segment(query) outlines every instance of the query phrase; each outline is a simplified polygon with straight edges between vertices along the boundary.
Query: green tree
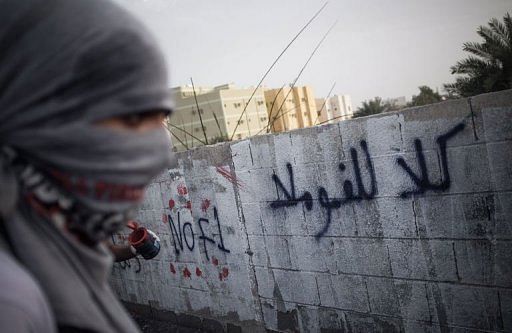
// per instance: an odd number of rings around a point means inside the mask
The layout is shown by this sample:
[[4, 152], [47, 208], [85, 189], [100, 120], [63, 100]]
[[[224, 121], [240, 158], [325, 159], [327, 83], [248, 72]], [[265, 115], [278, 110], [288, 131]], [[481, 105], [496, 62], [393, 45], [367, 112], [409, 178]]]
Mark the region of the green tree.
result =
[[442, 101], [442, 99], [441, 95], [437, 92], [433, 91], [430, 87], [426, 86], [420, 86], [419, 88], [420, 92], [419, 95], [414, 95], [412, 96], [412, 100], [409, 104], [409, 106], [419, 106], [431, 104], [436, 103]]
[[488, 26], [480, 26], [477, 30], [477, 34], [483, 38], [483, 43], [467, 42], [463, 44], [463, 50], [471, 54], [467, 58], [457, 62], [451, 69], [451, 74], [459, 74], [462, 76], [457, 77], [455, 83], [443, 85], [448, 93], [462, 97], [466, 97], [488, 92], [503, 90], [512, 88], [512, 18], [508, 12], [504, 17], [502, 22], [495, 18], [493, 18], [489, 21]]
[[375, 97], [374, 99], [362, 102], [362, 106], [358, 108], [354, 114], [353, 118], [356, 118], [371, 115], [380, 113], [385, 111], [386, 109], [386, 105], [382, 103], [382, 99], [379, 97]]

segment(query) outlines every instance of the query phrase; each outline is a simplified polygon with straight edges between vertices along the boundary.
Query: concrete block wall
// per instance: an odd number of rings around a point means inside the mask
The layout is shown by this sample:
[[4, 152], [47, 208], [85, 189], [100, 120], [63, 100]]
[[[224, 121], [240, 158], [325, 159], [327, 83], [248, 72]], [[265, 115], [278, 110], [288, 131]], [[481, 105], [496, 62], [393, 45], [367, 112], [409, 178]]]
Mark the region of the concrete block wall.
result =
[[[140, 222], [155, 230], [163, 241], [162, 253], [154, 260], [116, 264], [111, 282], [123, 300], [182, 315], [191, 315], [218, 321], [217, 330], [238, 327], [241, 331], [364, 332], [512, 332], [512, 90], [331, 124], [197, 149], [179, 154], [179, 167], [165, 173], [151, 185], [144, 205], [139, 213]], [[126, 235], [116, 235], [115, 242], [121, 242]]]

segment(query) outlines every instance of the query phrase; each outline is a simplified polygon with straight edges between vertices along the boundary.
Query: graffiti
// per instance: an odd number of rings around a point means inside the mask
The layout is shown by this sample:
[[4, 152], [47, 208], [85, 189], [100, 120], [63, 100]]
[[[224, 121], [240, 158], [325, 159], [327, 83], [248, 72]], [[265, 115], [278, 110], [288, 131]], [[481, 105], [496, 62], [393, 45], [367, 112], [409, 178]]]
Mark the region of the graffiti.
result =
[[[177, 254], [184, 250], [184, 243], [191, 252], [194, 248], [195, 244], [195, 234], [193, 230], [191, 222], [185, 222], [182, 227], [181, 224], [180, 211], [177, 214], [177, 227], [171, 216], [172, 215], [168, 215], [168, 219], [171, 230], [171, 234], [173, 241], [174, 246]], [[188, 228], [190, 237], [187, 236], [187, 226]], [[191, 240], [189, 241], [189, 237]]]
[[191, 202], [189, 199], [188, 194], [188, 190], [186, 186], [182, 184], [180, 184], [176, 187], [178, 195], [177, 200], [171, 199], [168, 202], [168, 206], [171, 211], [177, 211], [181, 209], [187, 209], [191, 211], [192, 207]]
[[[177, 255], [181, 253], [180, 251], [184, 251], [185, 245], [189, 251], [193, 251], [195, 247], [195, 233], [191, 222], [185, 222], [182, 227], [181, 222], [181, 215], [179, 211], [177, 213], [177, 219], [176, 223], [170, 214], [167, 217], [168, 223], [170, 227], [174, 248]], [[209, 261], [208, 244], [216, 245], [219, 250], [225, 253], [230, 253], [230, 251], [225, 245], [221, 225], [216, 207], [213, 207], [214, 219], [216, 223], [218, 232], [218, 243], [214, 240], [213, 235], [209, 236], [205, 231], [204, 224], [208, 224], [211, 222], [206, 218], [200, 218], [197, 220], [200, 234], [198, 238], [202, 242], [206, 260]]]
[[440, 192], [449, 189], [451, 184], [451, 180], [448, 165], [446, 147], [447, 141], [463, 130], [465, 126], [461, 123], [456, 126], [444, 135], [439, 136], [436, 140], [440, 153], [442, 180], [439, 184], [434, 184], [430, 181], [422, 146], [421, 140], [415, 138], [414, 142], [418, 163], [420, 170], [420, 176], [416, 175], [401, 156], [397, 160], [397, 164], [404, 169], [404, 170], [413, 181], [416, 186], [416, 189], [402, 192], [400, 195], [403, 199], [414, 194], [422, 194], [429, 190], [431, 191]]
[[201, 205], [201, 209], [203, 213], [207, 213], [206, 212], [210, 206], [211, 203], [209, 199], [203, 199]]
[[183, 271], [183, 276], [186, 278], [191, 278], [191, 273], [187, 267], [185, 267]]
[[[375, 172], [368, 149], [367, 145], [365, 141], [361, 141], [360, 145], [366, 157], [366, 164], [370, 177], [370, 192], [366, 190], [363, 182], [359, 163], [357, 150], [353, 148], [350, 149], [351, 156], [357, 190], [355, 195], [353, 183], [349, 180], [345, 180], [343, 184], [343, 191], [346, 196], [342, 199], [329, 197], [327, 190], [323, 187], [318, 187], [318, 203], [326, 212], [327, 217], [323, 227], [315, 236], [317, 238], [321, 237], [328, 231], [332, 218], [332, 211], [339, 208], [344, 204], [350, 201], [356, 201], [369, 200], [374, 198], [378, 191]], [[270, 203], [271, 208], [289, 207], [294, 206], [303, 201], [304, 205], [307, 210], [312, 210], [314, 201], [310, 192], [306, 191], [299, 197], [297, 197], [293, 169], [289, 162], [286, 166], [289, 177], [290, 189], [288, 191], [278, 176], [274, 174], [272, 178], [278, 188], [283, 194], [285, 198], [281, 200], [277, 200]], [[339, 168], [343, 173], [346, 169], [345, 163], [339, 163]]]
[[219, 280], [222, 281], [226, 279], [227, 279], [228, 275], [229, 275], [229, 271], [227, 267], [223, 267], [221, 271], [220, 273], [219, 271]]
[[[226, 281], [230, 273], [228, 267], [221, 267], [223, 268], [218, 267], [216, 270], [218, 274], [218, 277], [220, 281]], [[188, 279], [192, 279], [193, 275], [191, 271], [188, 267], [187, 265], [184, 265], [181, 271], [183, 278]], [[208, 272], [203, 272], [199, 267], [195, 267], [195, 276], [198, 278], [208, 278]], [[178, 271], [172, 262], [171, 264], [170, 262], [169, 269], [170, 267], [170, 272], [174, 275], [176, 275]], [[216, 268], [218, 264], [217, 260], [217, 264], [213, 264]]]
[[244, 183], [238, 179], [233, 175], [231, 173], [226, 167], [219, 167], [216, 167], [217, 174], [218, 173], [238, 188], [244, 188]]
[[[332, 210], [339, 209], [342, 205], [355, 201], [372, 200], [377, 195], [378, 191], [377, 181], [375, 171], [372, 160], [366, 141], [360, 141], [361, 149], [365, 156], [366, 166], [369, 176], [369, 190], [365, 187], [359, 162], [358, 151], [351, 146], [350, 151], [351, 162], [355, 180], [355, 189], [353, 182], [349, 180], [345, 180], [342, 185], [343, 198], [330, 198], [327, 190], [323, 187], [319, 187], [317, 193], [318, 203], [322, 209], [326, 211], [326, 219], [321, 230], [314, 235], [318, 239], [323, 236], [328, 231], [332, 221]], [[430, 181], [422, 146], [421, 140], [417, 139], [414, 140], [417, 158], [420, 170], [420, 175], [415, 174], [402, 157], [398, 157], [396, 161], [413, 181], [416, 186], [415, 189], [406, 191], [399, 193], [400, 197], [405, 198], [413, 194], [422, 194], [429, 190], [434, 191], [446, 191], [451, 185], [446, 148], [447, 141], [452, 138], [465, 128], [463, 123], [456, 126], [445, 134], [438, 137], [436, 141], [439, 149], [441, 169], [443, 179], [439, 184], [435, 184]], [[301, 202], [307, 210], [312, 210], [315, 202], [312, 195], [309, 191], [305, 191], [299, 196], [297, 196], [292, 164], [288, 163], [286, 165], [289, 181], [289, 190], [275, 173], [272, 178], [277, 188], [278, 192], [283, 194], [284, 198], [270, 202], [270, 207], [274, 209], [297, 206]], [[339, 170], [344, 173], [348, 167], [343, 163], [339, 163]]]

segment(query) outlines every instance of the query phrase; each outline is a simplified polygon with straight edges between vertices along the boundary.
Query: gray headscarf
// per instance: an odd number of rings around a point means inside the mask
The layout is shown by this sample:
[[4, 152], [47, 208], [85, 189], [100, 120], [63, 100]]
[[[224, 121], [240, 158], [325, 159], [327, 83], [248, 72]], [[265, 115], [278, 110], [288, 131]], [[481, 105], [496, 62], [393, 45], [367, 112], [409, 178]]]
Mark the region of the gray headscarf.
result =
[[125, 133], [97, 126], [97, 122], [111, 117], [156, 111], [170, 112], [171, 106], [167, 89], [167, 74], [163, 58], [151, 37], [140, 23], [122, 9], [106, 0], [0, 0], [0, 157], [0, 216], [15, 247], [14, 251], [21, 262], [31, 271], [46, 293], [59, 323], [102, 332], [131, 332], [137, 330], [112, 293], [107, 282], [112, 260], [104, 245], [85, 246], [48, 217], [42, 216], [29, 199], [35, 199], [40, 204], [56, 204], [67, 212], [60, 216], [94, 243], [121, 227], [123, 221], [137, 206], [145, 186], [171, 162], [170, 140], [164, 129], [143, 133]]

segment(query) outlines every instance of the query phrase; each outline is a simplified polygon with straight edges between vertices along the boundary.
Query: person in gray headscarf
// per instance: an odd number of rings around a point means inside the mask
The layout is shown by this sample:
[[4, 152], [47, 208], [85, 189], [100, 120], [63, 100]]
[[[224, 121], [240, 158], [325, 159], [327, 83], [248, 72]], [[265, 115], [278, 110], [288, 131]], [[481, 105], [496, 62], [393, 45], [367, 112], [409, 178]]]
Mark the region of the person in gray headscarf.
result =
[[139, 332], [137, 327], [114, 295], [107, 281], [112, 264], [112, 256], [104, 242], [130, 219], [143, 198], [144, 190], [150, 181], [172, 163], [170, 140], [161, 122], [172, 108], [167, 89], [168, 79], [163, 57], [145, 28], [127, 12], [107, 0], [0, 0], [0, 207], [1, 238], [4, 244], [0, 248], [0, 281], [3, 287], [0, 293], [0, 328], [6, 332], [124, 332]]

